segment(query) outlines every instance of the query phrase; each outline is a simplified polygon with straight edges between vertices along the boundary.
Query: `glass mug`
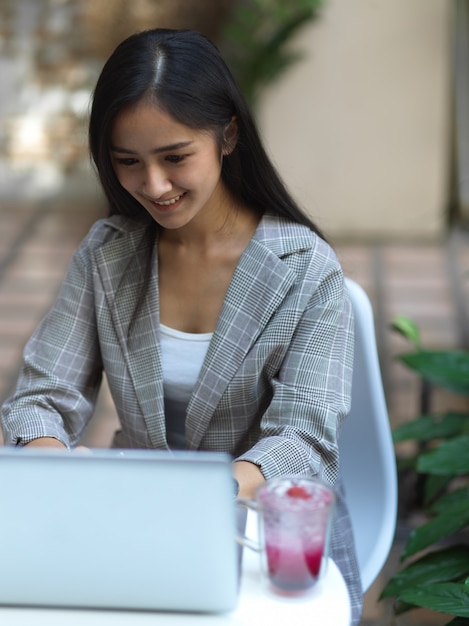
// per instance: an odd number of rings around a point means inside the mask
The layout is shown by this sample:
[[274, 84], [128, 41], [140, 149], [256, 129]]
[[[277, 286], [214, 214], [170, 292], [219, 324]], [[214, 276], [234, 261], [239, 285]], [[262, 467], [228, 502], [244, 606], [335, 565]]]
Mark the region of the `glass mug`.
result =
[[329, 543], [335, 503], [335, 493], [329, 486], [317, 479], [301, 476], [287, 476], [267, 480], [257, 489], [255, 500], [239, 499], [237, 505], [256, 511], [258, 519], [259, 543], [247, 537], [238, 537], [238, 542], [242, 545], [261, 553], [263, 568], [271, 584], [275, 590], [288, 593], [304, 592], [312, 588], [324, 572], [329, 550]]

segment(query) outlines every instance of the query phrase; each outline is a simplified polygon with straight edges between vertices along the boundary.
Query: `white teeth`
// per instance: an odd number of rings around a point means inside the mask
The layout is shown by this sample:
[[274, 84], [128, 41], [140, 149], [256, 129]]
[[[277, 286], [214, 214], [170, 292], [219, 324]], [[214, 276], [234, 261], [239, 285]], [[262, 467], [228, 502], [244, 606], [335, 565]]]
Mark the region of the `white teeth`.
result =
[[175, 198], [170, 199], [170, 200], [159, 202], [155, 200], [155, 204], [157, 204], [161, 206], [169, 206], [174, 204], [185, 194], [181, 194]]

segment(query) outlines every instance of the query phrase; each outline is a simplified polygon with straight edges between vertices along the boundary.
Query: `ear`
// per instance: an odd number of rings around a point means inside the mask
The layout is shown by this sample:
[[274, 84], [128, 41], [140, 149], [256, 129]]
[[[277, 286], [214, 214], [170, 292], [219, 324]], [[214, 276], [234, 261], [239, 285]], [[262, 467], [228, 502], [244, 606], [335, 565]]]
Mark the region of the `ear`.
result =
[[223, 141], [222, 152], [223, 156], [227, 156], [231, 154], [234, 150], [236, 146], [238, 138], [238, 126], [236, 116], [233, 116], [231, 120], [225, 127], [223, 137]]

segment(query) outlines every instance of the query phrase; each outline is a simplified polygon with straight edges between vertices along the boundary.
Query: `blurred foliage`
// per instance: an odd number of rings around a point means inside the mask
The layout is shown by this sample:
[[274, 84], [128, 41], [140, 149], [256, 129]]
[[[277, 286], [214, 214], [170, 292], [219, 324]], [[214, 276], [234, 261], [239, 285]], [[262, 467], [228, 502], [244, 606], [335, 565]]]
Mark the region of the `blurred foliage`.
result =
[[238, 0], [233, 3], [226, 22], [221, 31], [219, 46], [230, 66], [249, 104], [254, 107], [262, 88], [273, 82], [287, 69], [303, 57], [302, 53], [294, 50], [288, 45], [299, 29], [318, 17], [325, 0]]
[[[465, 412], [447, 411], [442, 413], [421, 415], [415, 419], [399, 426], [393, 432], [394, 442], [413, 441], [418, 443], [418, 452], [409, 465], [421, 477], [425, 478], [424, 506], [427, 520], [412, 531], [401, 556], [405, 566], [390, 579], [381, 594], [382, 598], [396, 598], [395, 610], [397, 614], [416, 607], [422, 607], [451, 616], [448, 626], [469, 624], [469, 547], [463, 538], [469, 529], [469, 414]], [[417, 373], [426, 382], [469, 397], [469, 353], [461, 350], [434, 351], [425, 349], [421, 346], [419, 329], [412, 320], [399, 316], [392, 322], [392, 328], [409, 341], [413, 347], [413, 352], [400, 355], [400, 361]]]

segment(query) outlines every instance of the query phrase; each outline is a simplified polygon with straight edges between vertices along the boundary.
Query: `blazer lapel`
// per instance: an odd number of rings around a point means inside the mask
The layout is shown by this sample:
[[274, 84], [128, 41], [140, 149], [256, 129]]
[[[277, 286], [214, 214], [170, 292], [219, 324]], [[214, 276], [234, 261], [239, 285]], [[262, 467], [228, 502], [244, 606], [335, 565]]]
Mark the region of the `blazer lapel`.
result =
[[[294, 283], [297, 275], [280, 259], [283, 255], [311, 244], [310, 240], [288, 228], [283, 232], [278, 225], [278, 219], [264, 217], [256, 234], [244, 252], [229, 286], [219, 319], [187, 411], [186, 430], [186, 446], [192, 449], [198, 448], [221, 397], [251, 347]], [[150, 238], [146, 236], [148, 226], [134, 227], [130, 230], [123, 227], [122, 236], [104, 245], [96, 251], [95, 256], [111, 316], [130, 374], [134, 392], [140, 405], [153, 447], [158, 448], [167, 447], [164, 413], [163, 377], [159, 344], [159, 305], [157, 256]]]
[[214, 335], [211, 342], [195, 389], [188, 407], [186, 425], [186, 446], [192, 449], [197, 448], [207, 428], [211, 418], [224, 391], [238, 369], [246, 354], [286, 295], [295, 279], [295, 275], [278, 256], [257, 240], [253, 239], [244, 252], [231, 281]]
[[163, 380], [159, 343], [156, 339], [159, 327], [159, 308], [157, 282], [157, 261], [150, 238], [146, 236], [147, 228], [143, 226], [130, 231], [124, 231], [123, 235], [98, 249], [95, 254], [98, 269], [104, 288], [110, 313], [130, 374], [134, 391], [140, 405], [152, 444], [156, 448], [167, 447], [166, 441], [164, 416]]

